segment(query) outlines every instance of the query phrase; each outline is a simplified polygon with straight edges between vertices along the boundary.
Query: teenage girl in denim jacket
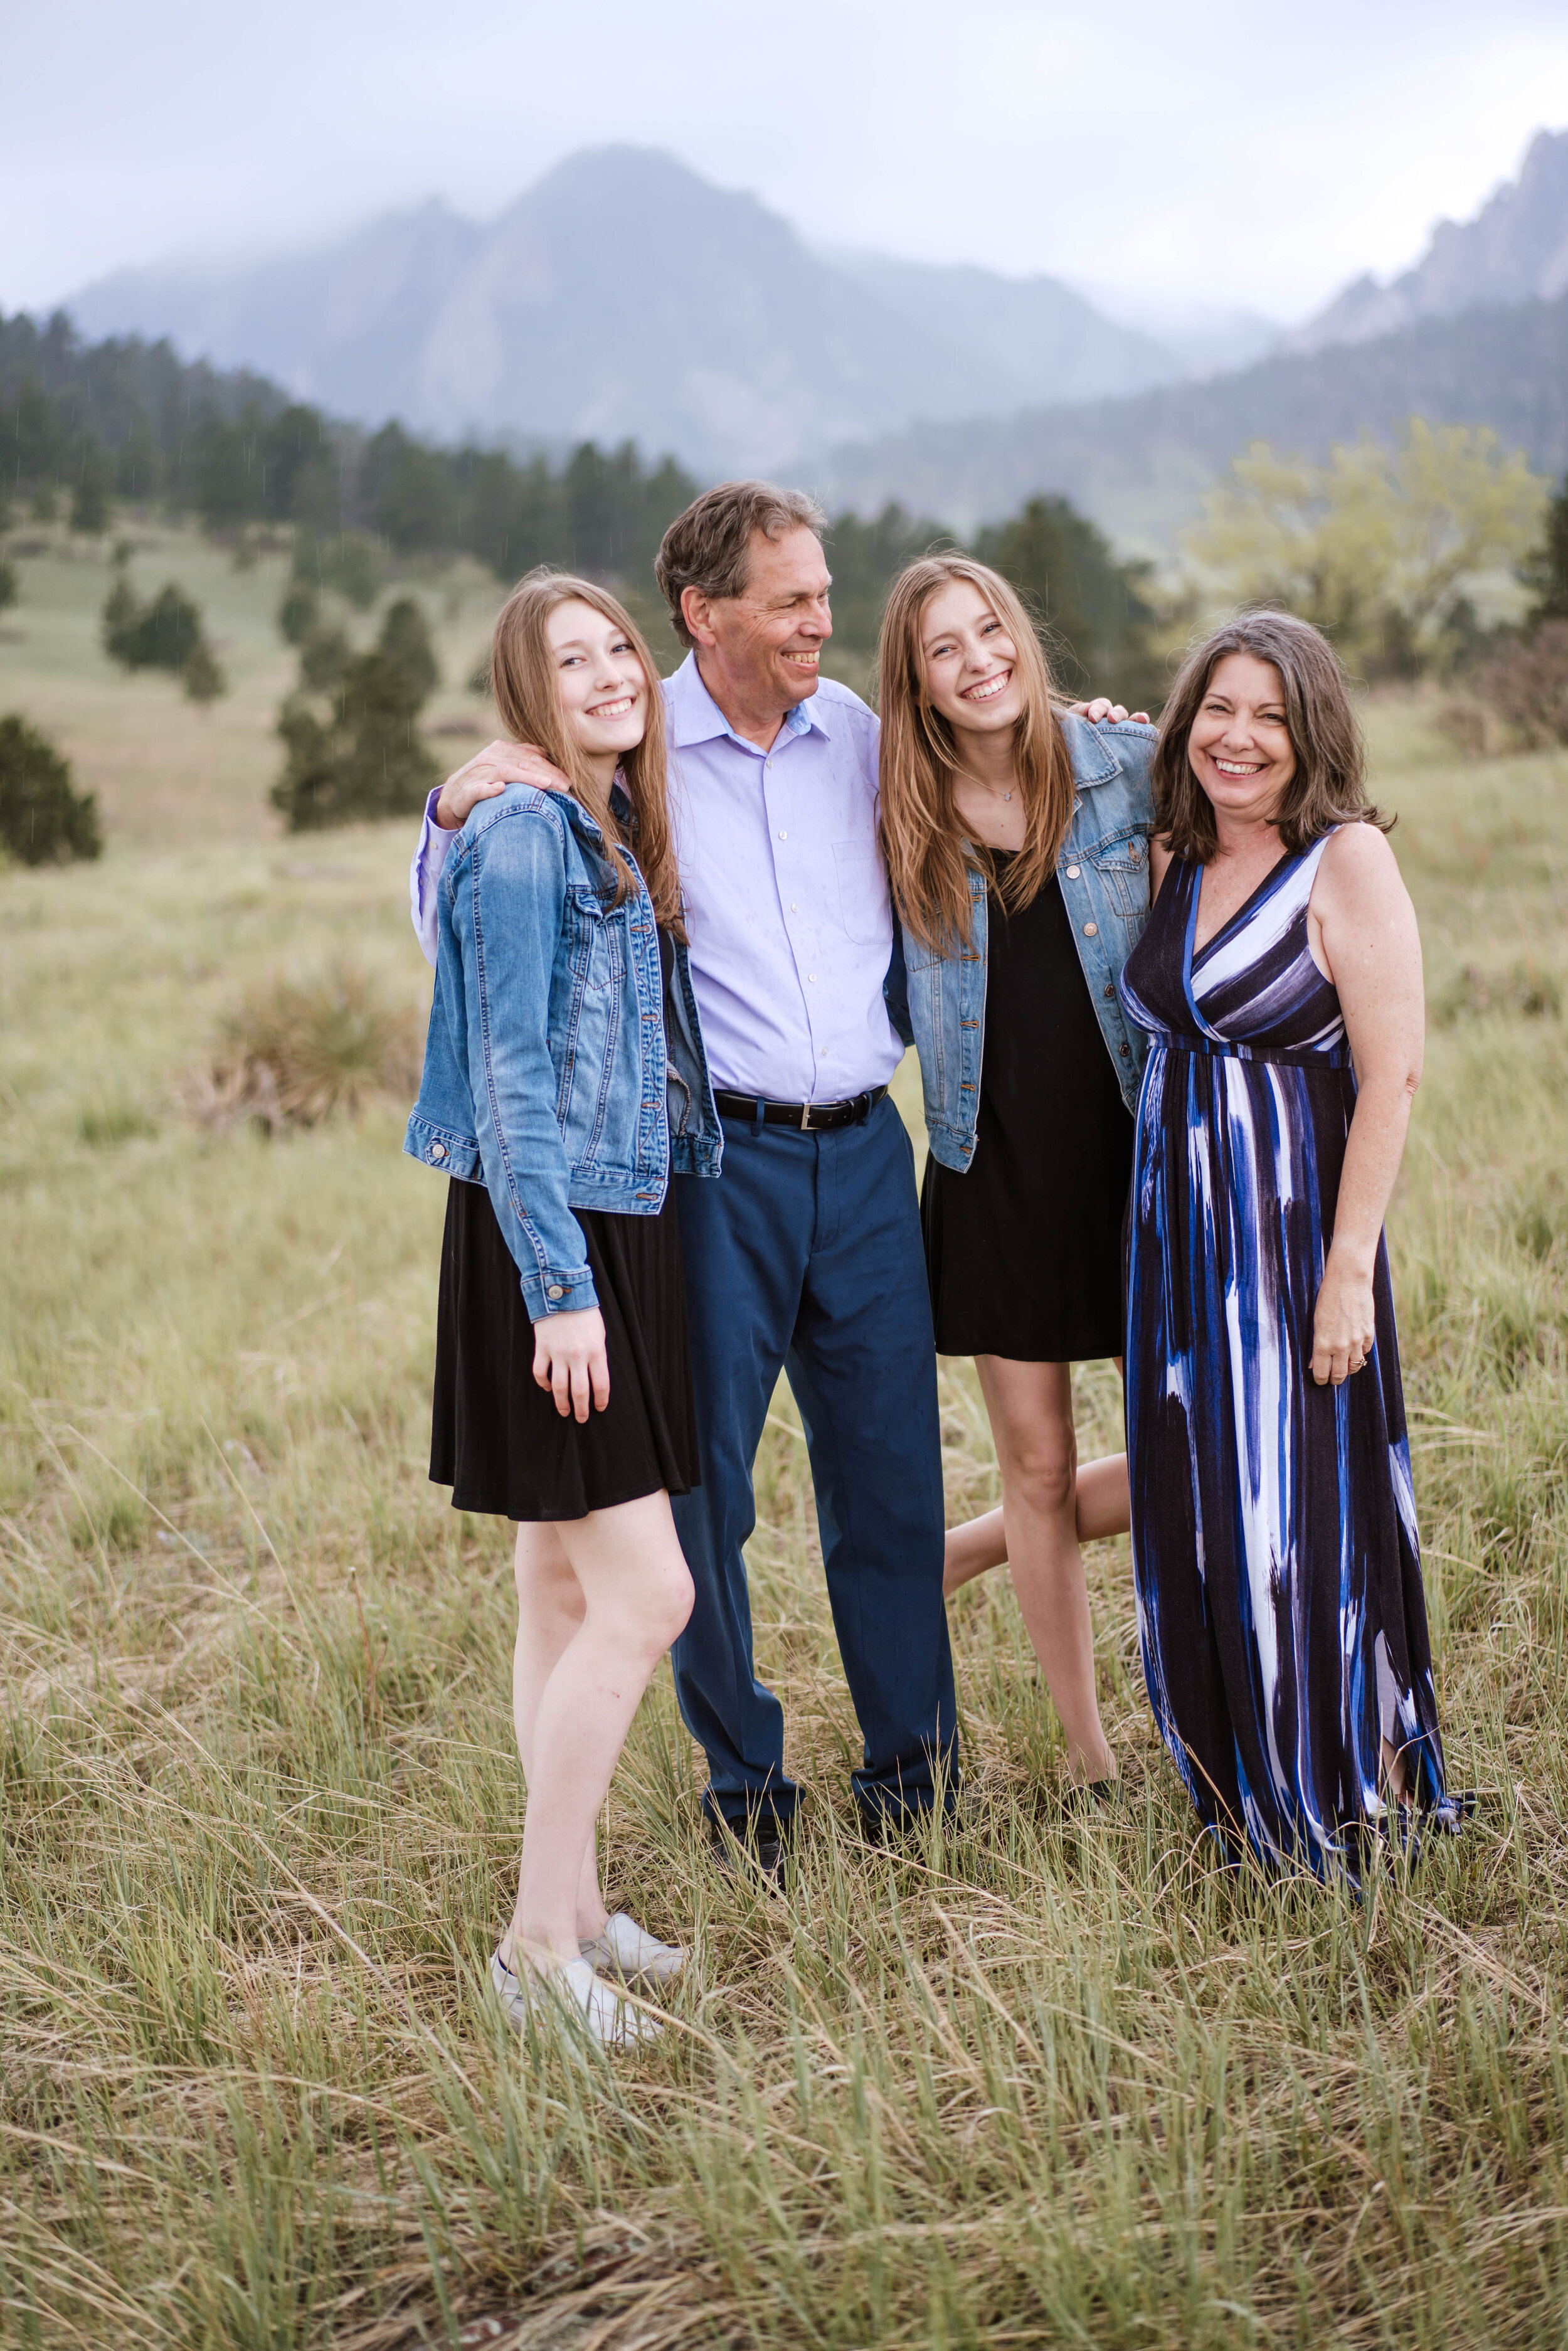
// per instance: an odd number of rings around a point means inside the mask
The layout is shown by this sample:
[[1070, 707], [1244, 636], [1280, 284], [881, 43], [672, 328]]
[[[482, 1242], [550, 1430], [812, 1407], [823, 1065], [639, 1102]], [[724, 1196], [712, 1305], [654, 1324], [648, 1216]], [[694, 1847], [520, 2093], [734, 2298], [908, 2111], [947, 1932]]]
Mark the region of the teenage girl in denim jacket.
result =
[[880, 658], [882, 831], [903, 933], [910, 1028], [920, 1056], [930, 1152], [921, 1202], [938, 1352], [974, 1355], [997, 1446], [1003, 1508], [948, 1534], [946, 1591], [1005, 1560], [1064, 1731], [1071, 1779], [1104, 1790], [1116, 1770], [1099, 1717], [1082, 1540], [1128, 1528], [1125, 1456], [1077, 1468], [1071, 1363], [1122, 1354], [1122, 1238], [1144, 1039], [1124, 1019], [1115, 980], [1147, 917], [1153, 727], [1135, 723], [1100, 727], [1053, 708], [1047, 664], [1023, 606], [1000, 575], [965, 558], [936, 556], [914, 564], [895, 583], [883, 618]]
[[566, 2002], [602, 2043], [657, 2029], [600, 1974], [656, 1981], [676, 1972], [684, 1955], [606, 1908], [599, 1886], [593, 1827], [635, 1709], [655, 1666], [687, 1621], [693, 1592], [669, 1507], [698, 1477], [679, 1232], [669, 1194], [670, 1168], [716, 1176], [722, 1146], [686, 965], [666, 803], [663, 699], [651, 657], [622, 605], [591, 582], [535, 573], [512, 594], [495, 625], [493, 693], [511, 736], [537, 747], [535, 779], [481, 800], [454, 840], [434, 887], [437, 977], [421, 1092], [404, 1148], [452, 1180], [442, 1259], [431, 1477], [452, 1486], [454, 1507], [517, 1521], [514, 1719], [528, 1798], [517, 1900], [490, 1972], [514, 2024], [542, 1997]]

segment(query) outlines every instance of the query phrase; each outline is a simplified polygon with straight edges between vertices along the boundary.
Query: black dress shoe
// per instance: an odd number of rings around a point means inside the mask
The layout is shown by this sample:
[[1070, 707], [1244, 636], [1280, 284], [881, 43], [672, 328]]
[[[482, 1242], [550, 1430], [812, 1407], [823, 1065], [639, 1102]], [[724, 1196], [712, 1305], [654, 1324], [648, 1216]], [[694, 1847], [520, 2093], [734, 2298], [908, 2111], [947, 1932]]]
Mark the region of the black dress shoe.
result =
[[716, 1857], [721, 1869], [738, 1877], [760, 1877], [775, 1889], [782, 1888], [793, 1830], [775, 1813], [758, 1814], [739, 1823], [712, 1822], [709, 1831]]

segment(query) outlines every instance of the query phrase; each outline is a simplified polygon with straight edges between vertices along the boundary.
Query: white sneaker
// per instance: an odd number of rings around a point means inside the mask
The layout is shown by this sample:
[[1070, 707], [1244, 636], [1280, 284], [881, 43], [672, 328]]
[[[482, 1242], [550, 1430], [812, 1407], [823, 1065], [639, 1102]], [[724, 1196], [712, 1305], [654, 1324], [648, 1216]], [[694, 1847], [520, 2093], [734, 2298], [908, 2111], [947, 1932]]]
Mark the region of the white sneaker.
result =
[[673, 1980], [685, 1966], [687, 1955], [684, 1949], [666, 1944], [646, 1933], [628, 1913], [612, 1914], [599, 1938], [580, 1940], [580, 1956], [593, 1966], [627, 1981], [643, 1980], [658, 1986]]
[[660, 2021], [635, 2011], [599, 1979], [587, 1959], [560, 1963], [543, 1975], [517, 1971], [506, 1965], [497, 1948], [490, 1961], [490, 1979], [514, 2028], [524, 2032], [530, 2011], [543, 2012], [549, 2003], [565, 2007], [574, 2021], [583, 2022], [595, 2043], [601, 2048], [620, 2047], [657, 2037], [664, 2028]]

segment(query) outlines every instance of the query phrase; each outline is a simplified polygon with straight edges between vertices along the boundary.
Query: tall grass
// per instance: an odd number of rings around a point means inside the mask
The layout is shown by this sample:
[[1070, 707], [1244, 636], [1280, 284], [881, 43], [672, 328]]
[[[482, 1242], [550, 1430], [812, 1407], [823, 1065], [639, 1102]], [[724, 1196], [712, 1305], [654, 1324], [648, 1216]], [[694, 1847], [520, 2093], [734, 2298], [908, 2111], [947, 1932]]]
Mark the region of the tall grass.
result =
[[[800, 1865], [779, 1901], [716, 1875], [706, 1852], [694, 1761], [663, 1677], [638, 1721], [605, 1821], [614, 1896], [695, 1955], [662, 2041], [610, 2064], [549, 2032], [519, 2046], [481, 1997], [483, 1964], [508, 1900], [522, 1807], [506, 1702], [510, 1591], [506, 1530], [454, 1514], [423, 1474], [442, 1185], [400, 1156], [393, 1109], [277, 1136], [194, 1132], [172, 1107], [234, 993], [287, 963], [347, 952], [413, 1006], [425, 976], [402, 932], [401, 835], [343, 836], [312, 869], [263, 849], [111, 857], [91, 872], [0, 877], [0, 1175], [5, 1216], [1, 1408], [0, 2340], [257, 2351], [471, 2341], [536, 2345], [1561, 2345], [1568, 2309], [1565, 1349], [1568, 1290], [1568, 1045], [1552, 997], [1458, 985], [1464, 971], [1563, 973], [1568, 760], [1451, 767], [1415, 706], [1377, 710], [1378, 796], [1392, 803], [1442, 1003], [1392, 1231], [1445, 1729], [1455, 1782], [1484, 1795], [1474, 1830], [1375, 1878], [1366, 1898], [1218, 1875], [1150, 1727], [1137, 1665], [1124, 1543], [1091, 1556], [1103, 1700], [1127, 1784], [1114, 1813], [1063, 1817], [1061, 1740], [1005, 1581], [971, 1587], [953, 1608], [975, 1820], [892, 1854], [864, 1845], [846, 1794], [855, 1733], [831, 1643], [798, 1418], [782, 1391], [763, 1446], [751, 1569], [762, 1668], [786, 1697], [791, 1763], [809, 1789]], [[946, 1367], [942, 1421], [953, 1514], [995, 1499], [995, 1469], [973, 1376]], [[1116, 1442], [1115, 1374], [1092, 1365], [1078, 1380], [1086, 1452]]]

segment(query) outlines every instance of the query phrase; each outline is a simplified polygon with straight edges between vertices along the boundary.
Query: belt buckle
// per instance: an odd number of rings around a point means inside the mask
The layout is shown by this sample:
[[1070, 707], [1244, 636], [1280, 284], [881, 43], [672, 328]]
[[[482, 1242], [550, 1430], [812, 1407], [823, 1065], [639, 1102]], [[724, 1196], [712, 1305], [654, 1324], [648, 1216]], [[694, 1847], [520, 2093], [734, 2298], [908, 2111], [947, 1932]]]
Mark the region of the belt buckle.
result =
[[811, 1104], [803, 1102], [801, 1110], [800, 1125], [800, 1131], [810, 1131], [810, 1115]]

